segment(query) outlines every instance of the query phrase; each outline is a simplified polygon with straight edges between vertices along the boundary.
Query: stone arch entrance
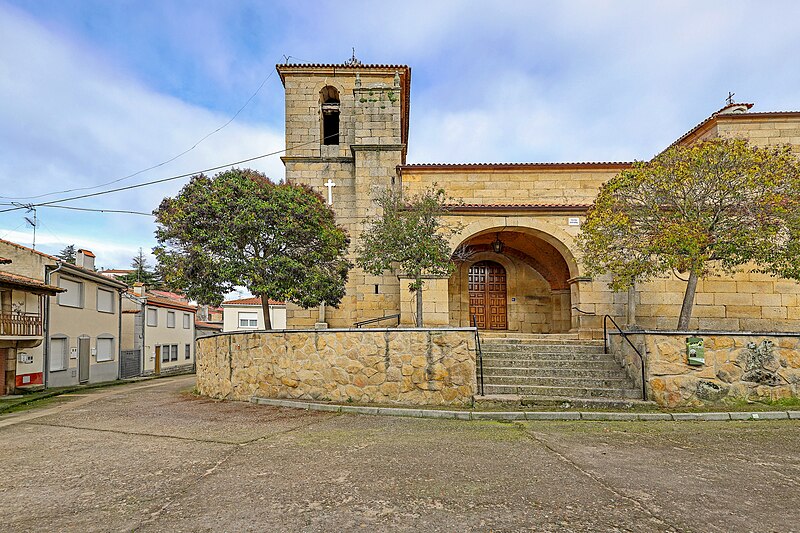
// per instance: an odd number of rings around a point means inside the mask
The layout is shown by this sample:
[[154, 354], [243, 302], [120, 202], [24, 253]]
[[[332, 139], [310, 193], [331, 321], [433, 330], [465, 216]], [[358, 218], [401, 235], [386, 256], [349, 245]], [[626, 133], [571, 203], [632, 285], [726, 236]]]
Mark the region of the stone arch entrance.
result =
[[507, 278], [505, 268], [498, 263], [486, 260], [470, 265], [468, 271], [469, 315], [475, 317], [475, 321], [479, 329], [502, 330], [508, 329], [507, 318]]
[[[457, 262], [457, 269], [448, 281], [450, 325], [471, 326], [474, 314], [480, 329], [503, 329], [525, 333], [563, 333], [573, 329], [572, 302], [577, 302], [577, 284], [573, 284], [574, 257], [564, 257], [565, 246], [554, 246], [552, 235], [546, 236], [532, 228], [500, 226], [484, 229], [468, 237], [456, 246], [454, 254]], [[495, 305], [494, 314], [505, 314], [505, 321], [497, 320], [493, 323], [490, 296], [480, 277], [489, 265], [497, 265], [504, 273], [504, 298], [494, 297], [495, 303], [502, 302], [504, 306]], [[481, 289], [486, 303], [479, 306]], [[484, 311], [483, 321], [478, 315]]]

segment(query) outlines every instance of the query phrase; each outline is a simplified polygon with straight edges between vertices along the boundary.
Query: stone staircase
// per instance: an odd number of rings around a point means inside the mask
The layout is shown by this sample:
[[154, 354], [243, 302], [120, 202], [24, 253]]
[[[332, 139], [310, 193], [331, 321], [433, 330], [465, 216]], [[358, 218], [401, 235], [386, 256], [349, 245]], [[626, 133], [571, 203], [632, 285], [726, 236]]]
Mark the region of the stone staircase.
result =
[[499, 402], [522, 401], [527, 404], [553, 405], [568, 404], [576, 406], [629, 407], [641, 400], [641, 391], [611, 354], [605, 354], [602, 340], [579, 340], [577, 334], [525, 334], [506, 332], [480, 332], [483, 357], [484, 396], [475, 399]]

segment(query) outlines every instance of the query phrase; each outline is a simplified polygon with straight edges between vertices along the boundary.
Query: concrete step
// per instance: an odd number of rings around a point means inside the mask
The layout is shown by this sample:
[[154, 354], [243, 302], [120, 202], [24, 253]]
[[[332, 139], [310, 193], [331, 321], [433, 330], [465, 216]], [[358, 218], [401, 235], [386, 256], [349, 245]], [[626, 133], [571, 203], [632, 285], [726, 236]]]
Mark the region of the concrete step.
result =
[[576, 333], [522, 333], [510, 331], [491, 331], [479, 330], [479, 335], [481, 339], [504, 339], [527, 340], [549, 340], [553, 341], [564, 340], [572, 341], [579, 340], [579, 335]]
[[568, 367], [555, 368], [546, 366], [528, 367], [502, 366], [490, 366], [484, 365], [483, 372], [485, 377], [498, 376], [537, 377], [562, 378], [574, 378], [607, 379], [613, 378], [622, 379], [628, 379], [627, 373], [617, 365], [609, 368], [592, 369]]
[[555, 353], [562, 353], [566, 352], [579, 353], [604, 353], [603, 346], [575, 344], [514, 344], [492, 343], [481, 343], [481, 352], [522, 353], [538, 353], [542, 352]]
[[553, 358], [540, 359], [532, 358], [483, 357], [483, 364], [484, 369], [491, 367], [526, 368], [541, 368], [566, 369], [578, 371], [585, 370], [621, 370], [621, 365], [611, 358], [605, 359], [601, 358], [581, 359], [571, 358], [573, 359]]
[[487, 376], [484, 372], [484, 385], [491, 385], [541, 386], [548, 387], [582, 388], [616, 389], [624, 389], [633, 387], [633, 383], [626, 377], [608, 377], [590, 378], [576, 377], [570, 378], [558, 377], [536, 376], [494, 375]]
[[604, 361], [617, 362], [611, 354], [598, 353], [568, 352], [539, 352], [535, 353], [507, 352], [482, 352], [481, 356], [484, 362], [494, 360], [531, 361], [565, 360], [580, 361]]
[[484, 394], [512, 394], [530, 396], [543, 396], [558, 397], [581, 398], [605, 398], [628, 399], [637, 399], [641, 397], [641, 391], [629, 388], [604, 388], [582, 387], [570, 387], [527, 385], [491, 385], [484, 383]]
[[549, 339], [545, 338], [533, 339], [496, 338], [488, 339], [480, 336], [481, 345], [489, 344], [508, 345], [550, 345], [583, 346], [595, 346], [604, 347], [603, 340], [580, 340], [558, 339]]
[[587, 409], [607, 409], [626, 410], [634, 408], [655, 407], [655, 402], [636, 399], [592, 398], [579, 398], [548, 396], [528, 396], [512, 394], [489, 394], [475, 397], [476, 406], [489, 406], [500, 407], [504, 406], [515, 407], [534, 407], [538, 406], [547, 407], [558, 407], [566, 409], [572, 408]]

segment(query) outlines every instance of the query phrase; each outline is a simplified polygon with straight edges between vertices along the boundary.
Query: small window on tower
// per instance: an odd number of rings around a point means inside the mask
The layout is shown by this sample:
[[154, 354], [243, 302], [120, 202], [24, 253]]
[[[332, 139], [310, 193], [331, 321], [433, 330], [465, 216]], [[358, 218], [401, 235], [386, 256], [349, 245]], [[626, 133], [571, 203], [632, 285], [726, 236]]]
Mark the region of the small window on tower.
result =
[[339, 145], [339, 130], [340, 104], [339, 93], [337, 89], [331, 86], [326, 86], [321, 90], [320, 95], [322, 122], [322, 137], [321, 141], [323, 145]]

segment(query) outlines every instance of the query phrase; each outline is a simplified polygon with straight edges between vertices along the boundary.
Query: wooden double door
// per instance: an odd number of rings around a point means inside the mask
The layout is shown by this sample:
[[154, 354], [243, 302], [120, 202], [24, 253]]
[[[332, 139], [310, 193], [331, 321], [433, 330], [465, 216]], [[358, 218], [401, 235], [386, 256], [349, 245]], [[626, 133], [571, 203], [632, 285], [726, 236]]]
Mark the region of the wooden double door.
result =
[[474, 315], [478, 329], [501, 330], [507, 329], [507, 295], [506, 272], [503, 266], [493, 261], [482, 261], [469, 267], [468, 280], [470, 324]]

